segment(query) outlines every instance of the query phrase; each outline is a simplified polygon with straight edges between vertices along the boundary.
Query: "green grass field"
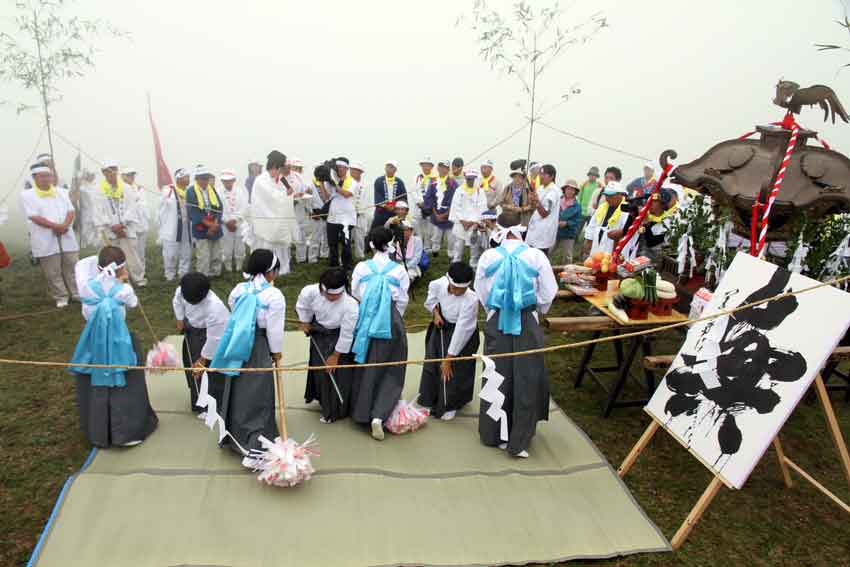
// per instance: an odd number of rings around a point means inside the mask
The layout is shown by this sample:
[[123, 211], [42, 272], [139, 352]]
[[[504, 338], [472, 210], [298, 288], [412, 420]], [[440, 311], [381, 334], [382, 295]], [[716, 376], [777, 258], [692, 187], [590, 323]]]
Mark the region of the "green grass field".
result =
[[[800, 478], [793, 490], [785, 490], [773, 452], [768, 452], [742, 491], [734, 492], [723, 489], [681, 550], [673, 554], [642, 555], [592, 563], [610, 566], [692, 565], [703, 566], [850, 565], [850, 517]], [[78, 429], [73, 382], [66, 370], [16, 366], [0, 366], [0, 511], [0, 565], [22, 565], [27, 561], [65, 480], [80, 466], [90, 449]], [[83, 325], [78, 304], [61, 311], [53, 310], [38, 268], [29, 265], [24, 252], [13, 250], [14, 264], [0, 273], [0, 358], [68, 361]], [[666, 434], [658, 434], [625, 480], [643, 508], [670, 538], [711, 479], [708, 471]], [[578, 391], [572, 387], [582, 350], [572, 349], [547, 354], [554, 398], [585, 431], [616, 468], [650, 421], [641, 409], [617, 409], [609, 420], [601, 417], [602, 392], [590, 380]], [[783, 444], [790, 457], [848, 502], [850, 489], [842, 474], [818, 404], [803, 404], [798, 409], [783, 430]], [[174, 287], [163, 281], [159, 251], [151, 246], [148, 253], [149, 287], [136, 291], [159, 336], [175, 333], [170, 302]], [[289, 317], [294, 317], [295, 298], [303, 285], [317, 281], [322, 265], [296, 265], [294, 273], [277, 280], [288, 301]], [[427, 285], [420, 280], [404, 320], [409, 324], [428, 320], [423, 306]], [[655, 340], [656, 353], [675, 353], [682, 339], [672, 332]], [[850, 438], [850, 409], [841, 396], [833, 399], [846, 438]], [[152, 341], [137, 310], [130, 311], [129, 325], [145, 343]], [[552, 308], [555, 315], [588, 313], [585, 304], [565, 302]], [[237, 279], [231, 273], [213, 282], [213, 289], [224, 299]], [[588, 334], [549, 333], [549, 345], [587, 339]], [[444, 256], [435, 260], [425, 280], [441, 276], [448, 264]], [[597, 348], [597, 361], [614, 359], [609, 347]]]

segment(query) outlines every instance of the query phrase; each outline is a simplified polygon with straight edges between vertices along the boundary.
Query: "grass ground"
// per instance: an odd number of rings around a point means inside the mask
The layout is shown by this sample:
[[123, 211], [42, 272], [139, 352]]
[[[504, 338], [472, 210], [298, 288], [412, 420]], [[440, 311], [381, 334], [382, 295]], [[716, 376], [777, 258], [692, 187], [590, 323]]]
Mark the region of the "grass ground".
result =
[[[711, 565], [756, 566], [800, 565], [811, 566], [850, 565], [850, 517], [802, 480], [791, 491], [784, 488], [774, 456], [770, 451], [741, 491], [722, 490], [684, 547], [674, 554], [641, 555], [592, 563], [606, 566]], [[90, 449], [78, 429], [73, 383], [65, 370], [3, 365], [0, 382], [0, 511], [0, 566], [25, 564], [66, 478], [78, 469]], [[20, 250], [12, 267], [0, 272], [0, 358], [68, 361], [83, 325], [78, 307], [41, 313], [52, 308], [38, 269], [29, 265]], [[627, 477], [627, 483], [641, 505], [667, 536], [671, 537], [711, 478], [708, 471], [665, 434], [658, 434]], [[570, 349], [547, 355], [554, 398], [585, 431], [616, 468], [649, 422], [641, 409], [618, 409], [609, 420], [600, 417], [601, 391], [590, 382], [577, 391], [572, 384], [582, 351]], [[848, 502], [850, 489], [840, 470], [819, 405], [801, 404], [783, 430], [783, 444], [790, 457]], [[151, 246], [148, 256], [149, 287], [136, 291], [159, 336], [175, 332], [170, 303], [173, 287], [163, 281], [159, 253]], [[297, 294], [303, 285], [317, 281], [322, 265], [296, 266], [294, 273], [277, 282], [286, 295], [291, 318]], [[405, 318], [408, 324], [427, 320], [423, 306], [427, 284], [419, 282]], [[850, 439], [850, 406], [836, 397], [835, 407], [846, 438]], [[672, 333], [656, 340], [656, 353], [674, 353], [681, 338]], [[147, 341], [149, 335], [137, 310], [130, 311], [129, 327]], [[225, 298], [236, 279], [227, 275], [213, 282], [213, 290]], [[564, 303], [554, 306], [554, 315], [587, 312], [583, 304]], [[588, 338], [582, 333], [566, 336], [556, 333], [548, 335], [550, 345]], [[444, 274], [446, 259], [437, 258], [425, 279]], [[598, 359], [614, 359], [608, 347], [598, 348]], [[5, 319], [22, 313], [26, 318]]]

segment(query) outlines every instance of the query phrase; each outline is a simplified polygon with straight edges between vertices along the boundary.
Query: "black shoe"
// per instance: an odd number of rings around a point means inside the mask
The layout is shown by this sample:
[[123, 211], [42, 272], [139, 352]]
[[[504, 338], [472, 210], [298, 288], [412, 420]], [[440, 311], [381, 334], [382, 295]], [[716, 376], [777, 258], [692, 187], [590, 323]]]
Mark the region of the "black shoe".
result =
[[436, 251], [432, 253], [433, 257], [439, 257], [440, 254], [439, 251]]

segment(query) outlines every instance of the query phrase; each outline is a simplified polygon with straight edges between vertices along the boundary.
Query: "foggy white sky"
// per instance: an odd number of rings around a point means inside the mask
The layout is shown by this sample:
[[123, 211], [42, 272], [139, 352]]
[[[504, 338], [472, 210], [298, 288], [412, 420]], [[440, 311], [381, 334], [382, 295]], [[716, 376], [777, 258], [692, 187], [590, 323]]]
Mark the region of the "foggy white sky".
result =
[[[132, 39], [100, 38], [97, 66], [84, 77], [63, 83], [64, 98], [53, 110], [56, 129], [94, 156], [138, 167], [142, 185], [154, 186], [154, 155], [144, 99], [149, 91], [169, 168], [203, 163], [217, 170], [231, 166], [244, 176], [248, 158], [263, 158], [272, 148], [303, 158], [308, 164], [340, 153], [365, 162], [368, 180], [380, 174], [384, 159], [399, 159], [403, 178], [415, 176], [418, 159], [427, 153], [437, 158], [476, 155], [525, 122], [517, 103], [523, 99], [516, 79], [496, 75], [479, 57], [473, 32], [454, 23], [472, 5], [472, 0], [388, 1], [252, 1], [148, 0], [144, 2], [78, 0], [69, 9], [89, 17], [101, 17], [132, 33]], [[669, 146], [679, 151], [680, 161], [693, 159], [715, 142], [740, 135], [756, 124], [780, 119], [783, 111], [771, 104], [774, 85], [780, 76], [807, 85], [820, 82], [833, 86], [850, 109], [850, 69], [837, 73], [850, 54], [820, 54], [813, 42], [850, 43], [835, 21], [845, 9], [837, 0], [686, 1], [648, 0], [639, 2], [577, 0], [568, 13], [578, 19], [602, 9], [611, 25], [589, 44], [565, 53], [541, 82], [541, 92], [551, 103], [574, 82], [584, 91], [546, 117], [552, 125], [652, 158]], [[628, 178], [639, 175], [641, 161], [600, 149], [541, 128], [536, 132], [533, 159], [555, 163], [559, 179], [583, 177], [589, 165], [620, 165]], [[9, 105], [0, 108], [0, 196], [10, 189], [37, 138], [42, 118], [36, 111], [18, 116]], [[800, 122], [817, 130], [839, 150], [850, 154], [850, 125], [823, 125], [818, 110], [804, 111]], [[526, 132], [489, 154], [503, 177], [509, 160], [525, 155]], [[69, 177], [75, 151], [59, 140], [55, 142], [61, 176]], [[14, 10], [12, 0], [1, 0], [0, 26], [8, 30]], [[31, 97], [0, 83], [0, 99]]]

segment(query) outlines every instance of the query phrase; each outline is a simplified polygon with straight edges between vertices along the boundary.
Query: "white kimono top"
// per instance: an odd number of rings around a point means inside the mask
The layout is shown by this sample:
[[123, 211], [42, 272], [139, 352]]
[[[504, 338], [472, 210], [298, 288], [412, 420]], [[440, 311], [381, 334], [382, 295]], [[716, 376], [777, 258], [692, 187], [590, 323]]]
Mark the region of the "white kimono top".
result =
[[541, 207], [548, 211], [548, 215], [544, 219], [536, 208], [529, 221], [525, 241], [530, 246], [541, 249], [549, 249], [556, 243], [560, 208], [561, 192], [553, 182], [548, 185], [538, 189], [539, 201]]
[[475, 292], [471, 289], [467, 288], [464, 294], [460, 296], [451, 295], [448, 291], [449, 282], [447, 276], [429, 282], [428, 293], [424, 306], [432, 313], [438, 304], [441, 314], [446, 321], [455, 325], [454, 332], [447, 351], [448, 355], [456, 356], [462, 351], [476, 330], [479, 301]]
[[[393, 300], [399, 313], [403, 316], [409, 301], [408, 291], [410, 283], [409, 276], [404, 267], [399, 264], [387, 274], [399, 280], [400, 286], [390, 286], [391, 294]], [[372, 273], [366, 261], [361, 261], [356, 265], [352, 274], [351, 287], [354, 298], [360, 300], [367, 289], [369, 282], [360, 281], [366, 276]], [[379, 270], [383, 268], [387, 263], [392, 261], [385, 252], [375, 251], [373, 259]]]
[[39, 258], [54, 255], [60, 253], [60, 241], [62, 252], [75, 252], [79, 250], [72, 223], [65, 234], [58, 236], [52, 230], [36, 224], [29, 219], [39, 216], [55, 223], [64, 223], [69, 212], [73, 212], [74, 208], [70, 200], [68, 190], [57, 186], [55, 196], [45, 197], [40, 197], [34, 189], [25, 190], [20, 195], [20, 205], [27, 219], [32, 253], [34, 258]]
[[296, 305], [296, 311], [301, 322], [306, 323], [312, 322], [314, 317], [319, 325], [331, 330], [339, 329], [340, 333], [335, 348], [336, 352], [343, 354], [350, 352], [353, 341], [355, 328], [358, 320], [359, 306], [356, 300], [347, 293], [335, 302], [328, 301], [321, 293], [319, 284], [311, 284], [303, 288], [298, 297]]
[[287, 245], [300, 239], [300, 231], [295, 216], [293, 196], [287, 194], [286, 186], [280, 181], [275, 182], [266, 170], [256, 178], [253, 185], [250, 204], [243, 229], [243, 235], [247, 244], [253, 249], [257, 248], [260, 244], [272, 246], [279, 245]]
[[[259, 303], [268, 306], [264, 308], [258, 308], [256, 323], [258, 327], [266, 330], [269, 348], [271, 353], [278, 353], [283, 351], [284, 328], [286, 305], [285, 297], [281, 291], [274, 286], [270, 285], [258, 294]], [[231, 291], [228, 301], [231, 311], [235, 307], [237, 299], [245, 292], [244, 283], [240, 283]], [[260, 283], [265, 281], [265, 275], [257, 275], [249, 284], [259, 287]]]
[[467, 192], [464, 185], [456, 189], [452, 201], [448, 220], [453, 222], [452, 231], [453, 235], [467, 243], [469, 243], [476, 226], [466, 229], [462, 225], [461, 221], [465, 221], [477, 223], [481, 222], [481, 214], [488, 209], [487, 195], [477, 184], [471, 193]]
[[193, 327], [199, 329], [206, 329], [206, 341], [200, 353], [189, 353], [194, 361], [199, 355], [208, 360], [212, 360], [214, 356], [220, 340], [226, 328], [231, 313], [214, 291], [210, 290], [205, 298], [197, 304], [192, 304], [183, 299], [181, 287], [177, 286], [172, 302], [175, 319], [181, 321], [187, 321]]

